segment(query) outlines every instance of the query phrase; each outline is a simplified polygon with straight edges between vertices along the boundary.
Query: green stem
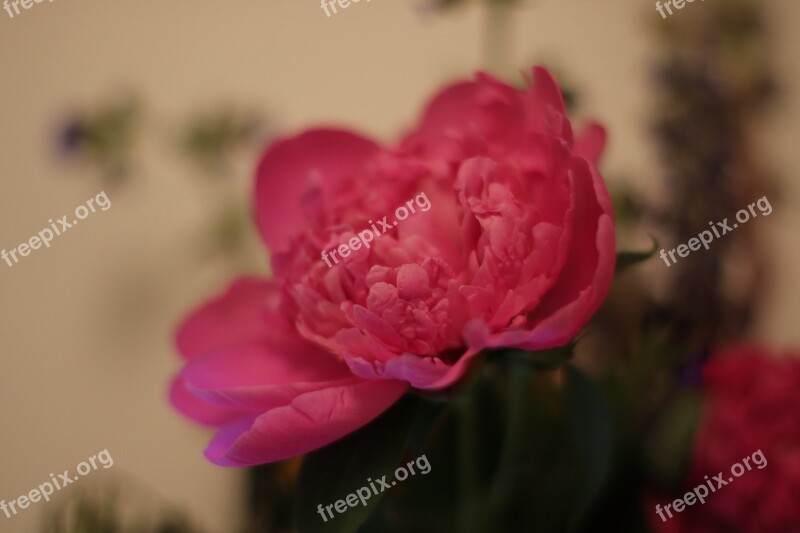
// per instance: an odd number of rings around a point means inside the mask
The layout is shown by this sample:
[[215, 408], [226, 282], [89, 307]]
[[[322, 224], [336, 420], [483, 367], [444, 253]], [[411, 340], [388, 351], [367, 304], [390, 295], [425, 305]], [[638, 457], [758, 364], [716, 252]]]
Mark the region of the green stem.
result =
[[460, 466], [459, 471], [460, 478], [459, 489], [457, 529], [459, 533], [479, 533], [481, 529], [481, 492], [477, 469], [479, 454], [477, 443], [476, 403], [472, 392], [468, 392], [458, 401], [459, 457]]
[[503, 448], [496, 471], [492, 489], [487, 499], [490, 518], [495, 519], [502, 516], [515, 489], [519, 489], [519, 473], [518, 468], [520, 459], [526, 455], [524, 433], [531, 421], [531, 417], [526, 400], [533, 385], [531, 378], [532, 373], [529, 367], [522, 363], [512, 361], [508, 365], [508, 384], [506, 400], [506, 423]]
[[483, 65], [486, 70], [499, 76], [507, 73], [507, 64], [509, 59], [511, 34], [511, 6], [509, 0], [486, 0], [486, 14], [484, 24], [483, 47]]

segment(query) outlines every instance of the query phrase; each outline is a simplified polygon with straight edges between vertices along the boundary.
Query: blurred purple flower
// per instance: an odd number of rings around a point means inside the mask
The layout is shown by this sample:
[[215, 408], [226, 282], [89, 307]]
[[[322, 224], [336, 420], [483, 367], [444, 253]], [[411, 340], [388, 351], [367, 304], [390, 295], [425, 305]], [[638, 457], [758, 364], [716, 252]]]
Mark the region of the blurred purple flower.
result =
[[57, 129], [56, 143], [56, 147], [60, 154], [70, 156], [75, 155], [79, 150], [86, 137], [86, 126], [85, 122], [79, 118], [75, 117], [64, 123], [63, 127]]

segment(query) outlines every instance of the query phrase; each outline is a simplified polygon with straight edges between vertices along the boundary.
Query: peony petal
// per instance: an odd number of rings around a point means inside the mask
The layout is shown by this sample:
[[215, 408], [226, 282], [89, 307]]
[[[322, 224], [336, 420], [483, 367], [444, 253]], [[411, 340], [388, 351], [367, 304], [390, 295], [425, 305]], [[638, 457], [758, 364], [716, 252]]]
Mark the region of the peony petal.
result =
[[248, 466], [277, 461], [312, 451], [343, 437], [371, 421], [395, 403], [408, 390], [408, 384], [399, 381], [381, 380], [362, 380], [355, 377], [352, 383], [300, 394], [288, 405], [276, 408], [254, 417], [244, 417], [220, 429], [206, 450], [206, 457], [217, 465], [233, 467]]
[[189, 316], [178, 329], [176, 336], [176, 343], [180, 352], [188, 359], [225, 347], [234, 343], [261, 338], [268, 329], [280, 327], [278, 317], [269, 309], [278, 309], [279, 290], [274, 282], [252, 278], [243, 278], [234, 282], [224, 293], [205, 304]]
[[184, 382], [179, 378], [175, 378], [172, 382], [169, 391], [169, 401], [178, 411], [188, 418], [204, 425], [213, 426], [219, 426], [230, 422], [242, 416], [243, 412], [239, 410], [215, 405], [203, 399], [198, 397], [187, 389]]
[[415, 388], [424, 389], [429, 388], [429, 384], [434, 383], [445, 375], [451, 367], [438, 358], [426, 357], [406, 353], [384, 362], [380, 361], [370, 361], [357, 357], [344, 357], [353, 374], [368, 379], [395, 379], [405, 381]]
[[414, 133], [405, 139], [403, 143], [406, 149], [417, 151], [422, 155], [430, 155], [439, 154], [449, 149], [453, 141], [452, 135], [456, 132], [475, 128], [479, 121], [479, 115], [480, 111], [477, 105], [477, 98], [478, 84], [474, 82], [458, 82], [447, 87], [438, 93], [429, 103]]
[[570, 124], [566, 117], [563, 96], [557, 82], [550, 72], [539, 66], [535, 66], [532, 71], [533, 81], [526, 94], [526, 126], [535, 133], [544, 133], [555, 136], [566, 141], [568, 146], [572, 146], [573, 138]]
[[[549, 108], [561, 115], [565, 115], [565, 108], [563, 96], [558, 84], [553, 75], [546, 69], [540, 66], [534, 66], [532, 69], [532, 76], [533, 80], [528, 92], [532, 99], [537, 104], [543, 108]], [[548, 113], [542, 112], [539, 116], [546, 116]]]
[[442, 258], [452, 269], [460, 269], [464, 267], [462, 244], [459, 239], [460, 226], [459, 219], [459, 208], [452, 190], [433, 183], [427, 183], [420, 188], [420, 193], [415, 196], [416, 200], [427, 199], [427, 203], [420, 202], [429, 206], [426, 211], [421, 211], [417, 203], [415, 213], [398, 225], [398, 235], [401, 240], [411, 239], [415, 236], [422, 238], [436, 248], [438, 257]]
[[481, 349], [469, 348], [462, 355], [452, 366], [447, 366], [445, 371], [436, 379], [423, 384], [418, 385], [418, 388], [426, 390], [441, 390], [450, 387], [465, 377], [470, 367], [477, 362], [477, 359], [485, 353]]
[[577, 155], [585, 159], [593, 166], [597, 165], [603, 152], [606, 142], [606, 132], [604, 128], [596, 123], [590, 123], [577, 135], [573, 151]]
[[199, 397], [219, 405], [248, 410], [263, 411], [289, 403], [299, 394], [328, 387], [352, 379], [352, 374], [344, 363], [331, 354], [308, 342], [298, 340], [294, 346], [274, 346], [265, 341], [237, 345], [221, 351], [194, 359], [186, 365], [181, 373], [181, 378], [190, 392]]
[[454, 364], [449, 365], [438, 358], [422, 357], [412, 354], [403, 354], [385, 362], [377, 361], [368, 361], [359, 357], [344, 357], [353, 373], [366, 379], [395, 379], [407, 382], [414, 388], [424, 390], [440, 390], [451, 386], [458, 381], [463, 378], [481, 351], [480, 349], [469, 348]]
[[[309, 130], [298, 136], [273, 143], [263, 156], [258, 166], [255, 195], [256, 221], [266, 244], [275, 252], [285, 251], [293, 239], [303, 233], [308, 227], [308, 218], [302, 207], [304, 198], [315, 198], [316, 203], [323, 202], [327, 207], [346, 200], [346, 194], [341, 194], [354, 184], [350, 181], [378, 151], [378, 146], [372, 141], [353, 133], [341, 130], [327, 129]], [[311, 191], [316, 188], [322, 189], [322, 197], [315, 197]]]
[[585, 160], [575, 157], [574, 175], [576, 192], [575, 222], [569, 255], [556, 283], [545, 295], [540, 304], [529, 317], [529, 324], [526, 328], [490, 334], [488, 328], [473, 328], [467, 339], [471, 348], [502, 347], [512, 347], [531, 350], [547, 349], [564, 344], [575, 336], [597, 310], [608, 293], [613, 277], [615, 261], [615, 240], [610, 199], [599, 174], [590, 170]]
[[575, 157], [573, 168], [575, 179], [576, 203], [573, 236], [569, 255], [557, 282], [544, 297], [541, 303], [534, 312], [532, 318], [533, 323], [552, 315], [559, 309], [580, 298], [585, 289], [590, 288], [591, 293], [585, 305], [581, 308], [576, 321], [576, 327], [581, 327], [597, 309], [609, 290], [613, 274], [615, 259], [615, 240], [610, 199], [604, 185], [598, 175], [593, 175], [586, 161]]
[[427, 158], [450, 160], [455, 160], [465, 155], [463, 151], [484, 143], [485, 139], [491, 139], [497, 147], [516, 145], [523, 137], [523, 111], [521, 95], [519, 91], [485, 73], [477, 73], [476, 81], [460, 82], [450, 85], [441, 91], [429, 102], [415, 131], [404, 140], [403, 147], [407, 150]]

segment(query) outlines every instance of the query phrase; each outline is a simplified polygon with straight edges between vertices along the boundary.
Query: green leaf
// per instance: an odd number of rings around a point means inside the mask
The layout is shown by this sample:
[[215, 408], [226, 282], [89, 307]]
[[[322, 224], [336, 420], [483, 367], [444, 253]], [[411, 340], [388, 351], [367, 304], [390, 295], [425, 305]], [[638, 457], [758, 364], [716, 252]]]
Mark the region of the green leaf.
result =
[[577, 456], [579, 471], [577, 491], [578, 496], [568, 529], [573, 529], [580, 525], [597, 497], [609, 473], [612, 451], [612, 427], [605, 401], [597, 386], [583, 374], [573, 367], [568, 367], [568, 385], [566, 401], [568, 420], [573, 448]]
[[334, 443], [308, 455], [304, 461], [300, 474], [297, 492], [296, 520], [300, 533], [320, 532], [343, 533], [355, 532], [377, 507], [384, 494], [372, 495], [366, 502], [366, 506], [359, 503], [340, 514], [332, 507], [333, 519], [326, 513], [327, 523], [318, 511], [318, 505], [325, 507], [356, 493], [359, 488], [369, 486], [368, 479], [376, 480], [386, 476], [390, 480], [401, 459], [418, 410], [419, 399], [407, 395], [380, 417], [361, 429]]
[[651, 239], [653, 244], [651, 250], [639, 252], [627, 251], [617, 252], [616, 267], [615, 273], [619, 273], [631, 267], [652, 257], [658, 249], [659, 245], [657, 240], [651, 236]]

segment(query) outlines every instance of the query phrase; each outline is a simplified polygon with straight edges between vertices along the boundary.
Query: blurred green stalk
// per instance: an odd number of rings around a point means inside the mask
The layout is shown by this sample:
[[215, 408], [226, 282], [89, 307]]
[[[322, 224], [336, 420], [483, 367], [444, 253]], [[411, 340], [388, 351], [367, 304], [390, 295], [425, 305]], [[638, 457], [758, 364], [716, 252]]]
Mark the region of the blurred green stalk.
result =
[[512, 3], [507, 0], [491, 0], [486, 3], [486, 11], [484, 21], [483, 48], [483, 66], [487, 71], [500, 76], [507, 72], [510, 52], [511, 28], [510, 22], [511, 18]]

